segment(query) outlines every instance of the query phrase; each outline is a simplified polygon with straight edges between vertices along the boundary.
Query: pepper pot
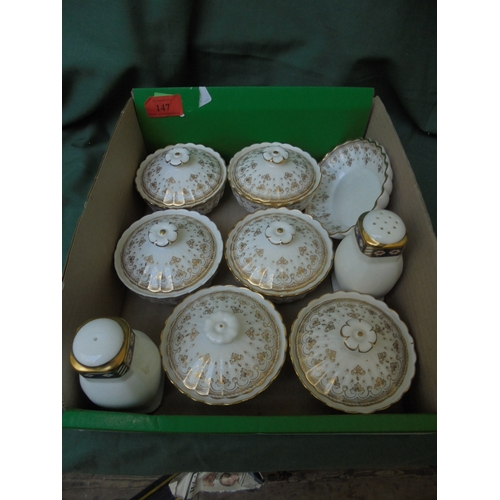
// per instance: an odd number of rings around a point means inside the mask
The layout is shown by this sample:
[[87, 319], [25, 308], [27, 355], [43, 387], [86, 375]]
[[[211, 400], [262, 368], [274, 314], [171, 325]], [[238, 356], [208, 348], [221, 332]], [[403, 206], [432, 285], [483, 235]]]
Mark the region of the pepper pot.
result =
[[393, 287], [401, 276], [403, 269], [403, 250], [407, 242], [406, 226], [399, 216], [388, 210], [375, 210], [361, 214], [353, 230], [339, 244], [336, 251], [332, 281], [333, 288], [345, 291], [354, 291], [371, 295], [379, 299], [383, 298]]
[[157, 409], [163, 396], [164, 376], [158, 348], [148, 336], [142, 332], [131, 328], [126, 321], [120, 318], [99, 318], [88, 321], [78, 329], [73, 342], [70, 360], [73, 367], [79, 374], [79, 379], [82, 390], [93, 403], [104, 408], [116, 410], [128, 410], [140, 413], [150, 413]]

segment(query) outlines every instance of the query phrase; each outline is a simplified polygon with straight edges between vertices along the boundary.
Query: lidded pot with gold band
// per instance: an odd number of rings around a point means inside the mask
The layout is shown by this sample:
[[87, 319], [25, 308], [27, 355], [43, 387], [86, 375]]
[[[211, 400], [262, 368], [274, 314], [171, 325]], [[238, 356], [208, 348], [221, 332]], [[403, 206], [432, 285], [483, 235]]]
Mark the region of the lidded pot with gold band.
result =
[[353, 230], [338, 245], [334, 264], [333, 287], [345, 291], [354, 291], [371, 295], [377, 298], [381, 298], [391, 290], [401, 276], [403, 269], [403, 251], [407, 241], [407, 237], [405, 224], [399, 216], [388, 210], [375, 210], [361, 214]]
[[152, 340], [142, 332], [131, 328], [126, 321], [120, 318], [100, 318], [87, 321], [77, 330], [70, 355], [70, 361], [74, 369], [78, 372], [81, 388], [90, 400], [100, 407], [116, 410], [132, 410], [138, 413], [150, 413], [157, 409], [163, 397], [164, 377], [159, 350]]

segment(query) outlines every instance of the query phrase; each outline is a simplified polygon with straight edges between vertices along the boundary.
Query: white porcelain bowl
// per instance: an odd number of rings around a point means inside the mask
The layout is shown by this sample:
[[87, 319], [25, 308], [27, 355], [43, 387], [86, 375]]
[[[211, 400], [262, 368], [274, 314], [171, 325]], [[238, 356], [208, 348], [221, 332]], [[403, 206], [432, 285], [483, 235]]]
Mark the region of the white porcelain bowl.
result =
[[209, 285], [219, 266], [223, 252], [223, 244], [221, 235], [217, 227], [209, 218], [194, 211], [180, 209], [161, 211], [147, 215], [134, 223], [124, 232], [117, 245], [114, 257], [115, 268], [119, 277], [128, 288], [142, 297], [155, 301], [161, 301], [166, 304], [178, 302], [181, 298], [203, 286]]
[[259, 294], [245, 288], [226, 285], [206, 288], [190, 295], [177, 305], [167, 320], [161, 334], [160, 349], [163, 366], [169, 379], [180, 391], [196, 401], [214, 405], [229, 405], [243, 402], [256, 396], [266, 389], [278, 375], [284, 363], [287, 348], [286, 331], [281, 317], [273, 305]]
[[339, 145], [320, 162], [320, 167], [322, 176], [320, 186], [315, 192], [305, 211], [319, 221], [328, 232], [332, 238], [341, 239], [352, 230], [361, 214], [368, 211], [385, 208], [388, 204], [393, 185], [392, 181], [393, 175], [390, 160], [384, 148], [375, 141], [368, 139], [358, 139]]
[[136, 175], [135, 181], [137, 189], [143, 198], [153, 210], [178, 209], [184, 209], [195, 210], [202, 214], [207, 214], [217, 206], [223, 194], [227, 176], [227, 172], [225, 162], [217, 152], [206, 146], [189, 143], [166, 146], [150, 155], [141, 163]]
[[325, 295], [312, 301], [300, 311], [291, 328], [290, 341], [290, 356], [297, 375], [306, 389], [315, 397], [330, 407], [349, 413], [370, 413], [384, 409], [398, 401], [409, 388], [415, 373], [416, 356], [413, 339], [396, 312], [392, 310], [383, 302], [365, 294], [341, 291]]
[[300, 299], [313, 290], [326, 278], [332, 266], [334, 253], [332, 242], [328, 234], [320, 224], [311, 217], [299, 211], [285, 208], [274, 209], [270, 208], [249, 214], [237, 223], [229, 234], [225, 249], [225, 258], [234, 277], [247, 287], [262, 294], [275, 302], [287, 302]]
[[302, 210], [308, 204], [319, 185], [321, 177], [320, 169], [317, 163], [307, 152], [288, 144], [265, 142], [249, 146], [236, 153], [229, 163], [228, 168], [228, 180], [234, 195], [239, 204], [249, 212], [267, 208], [276, 208], [283, 207]]

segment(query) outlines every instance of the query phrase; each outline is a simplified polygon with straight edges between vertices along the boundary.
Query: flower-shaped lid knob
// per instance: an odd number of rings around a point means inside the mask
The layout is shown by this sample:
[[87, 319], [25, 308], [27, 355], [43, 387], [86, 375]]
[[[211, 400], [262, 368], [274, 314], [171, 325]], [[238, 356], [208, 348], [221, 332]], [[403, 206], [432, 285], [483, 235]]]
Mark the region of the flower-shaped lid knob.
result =
[[255, 396], [267, 388], [279, 373], [284, 362], [286, 350], [286, 331], [281, 317], [272, 304], [260, 295], [247, 289], [228, 285], [205, 288], [189, 295], [177, 306], [167, 320], [161, 335], [160, 351], [164, 368], [172, 383], [182, 392], [197, 401], [215, 405], [227, 405], [242, 402]]
[[222, 258], [223, 246], [221, 235], [214, 223], [208, 218], [193, 211], [180, 210], [162, 211], [147, 215], [135, 223], [122, 235], [115, 252], [115, 267], [119, 277], [127, 287], [140, 295], [155, 298], [175, 298], [191, 292], [208, 282], [214, 275]]
[[285, 208], [261, 210], [250, 214], [237, 223], [229, 235], [225, 250], [225, 257], [234, 276], [246, 286], [267, 296], [272, 299], [298, 297], [312, 290], [326, 277], [333, 263], [333, 245], [328, 235], [318, 222], [299, 211]]
[[159, 209], [178, 208], [197, 209], [210, 201], [223, 191], [227, 175], [225, 162], [219, 154], [209, 147], [187, 143], [163, 148], [148, 156], [140, 165], [135, 180], [137, 188], [142, 197], [154, 208]]

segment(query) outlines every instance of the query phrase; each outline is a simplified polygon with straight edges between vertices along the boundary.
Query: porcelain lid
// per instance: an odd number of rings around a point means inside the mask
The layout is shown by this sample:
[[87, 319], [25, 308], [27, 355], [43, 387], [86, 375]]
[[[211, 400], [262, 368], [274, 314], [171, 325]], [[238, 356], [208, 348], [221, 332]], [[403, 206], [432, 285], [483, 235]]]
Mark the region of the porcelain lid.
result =
[[272, 304], [261, 296], [245, 288], [227, 285], [206, 288], [190, 295], [179, 304], [168, 319], [162, 332], [160, 350], [165, 371], [172, 382], [180, 391], [197, 401], [215, 405], [228, 405], [248, 400], [265, 390], [280, 372], [286, 355], [286, 331], [281, 317]]
[[226, 244], [225, 255], [228, 265], [236, 278], [248, 287], [269, 297], [287, 297], [298, 296], [314, 289], [327, 275], [333, 263], [333, 244], [327, 233], [320, 224], [311, 217], [299, 211], [285, 208], [274, 209], [270, 208], [250, 214], [238, 222], [230, 233]]
[[119, 240], [115, 253], [115, 267], [118, 275], [125, 285], [140, 295], [158, 298], [177, 297], [193, 291], [207, 282], [215, 273], [222, 257], [223, 247], [221, 235], [215, 224], [207, 217], [193, 211], [180, 209], [156, 212], [145, 216], [131, 225]]
[[226, 179], [226, 165], [220, 155], [212, 149], [204, 146], [189, 143], [168, 146], [148, 156], [140, 165], [135, 178], [137, 189], [146, 201], [160, 208], [190, 208], [203, 203], [217, 194], [224, 186]]
[[296, 372], [304, 386], [317, 398], [333, 408], [351, 413], [369, 413], [386, 408], [400, 399], [409, 388], [415, 372], [416, 357], [413, 340], [400, 317], [383, 302], [368, 295], [351, 292], [335, 292], [311, 301], [299, 314], [292, 326], [290, 338], [290, 355]]
[[319, 185], [321, 177], [320, 169], [317, 163], [308, 153], [288, 144], [266, 142], [250, 146], [237, 153], [231, 160], [228, 167], [228, 179], [233, 190], [246, 199], [271, 207], [286, 206], [300, 201], [310, 196]]

